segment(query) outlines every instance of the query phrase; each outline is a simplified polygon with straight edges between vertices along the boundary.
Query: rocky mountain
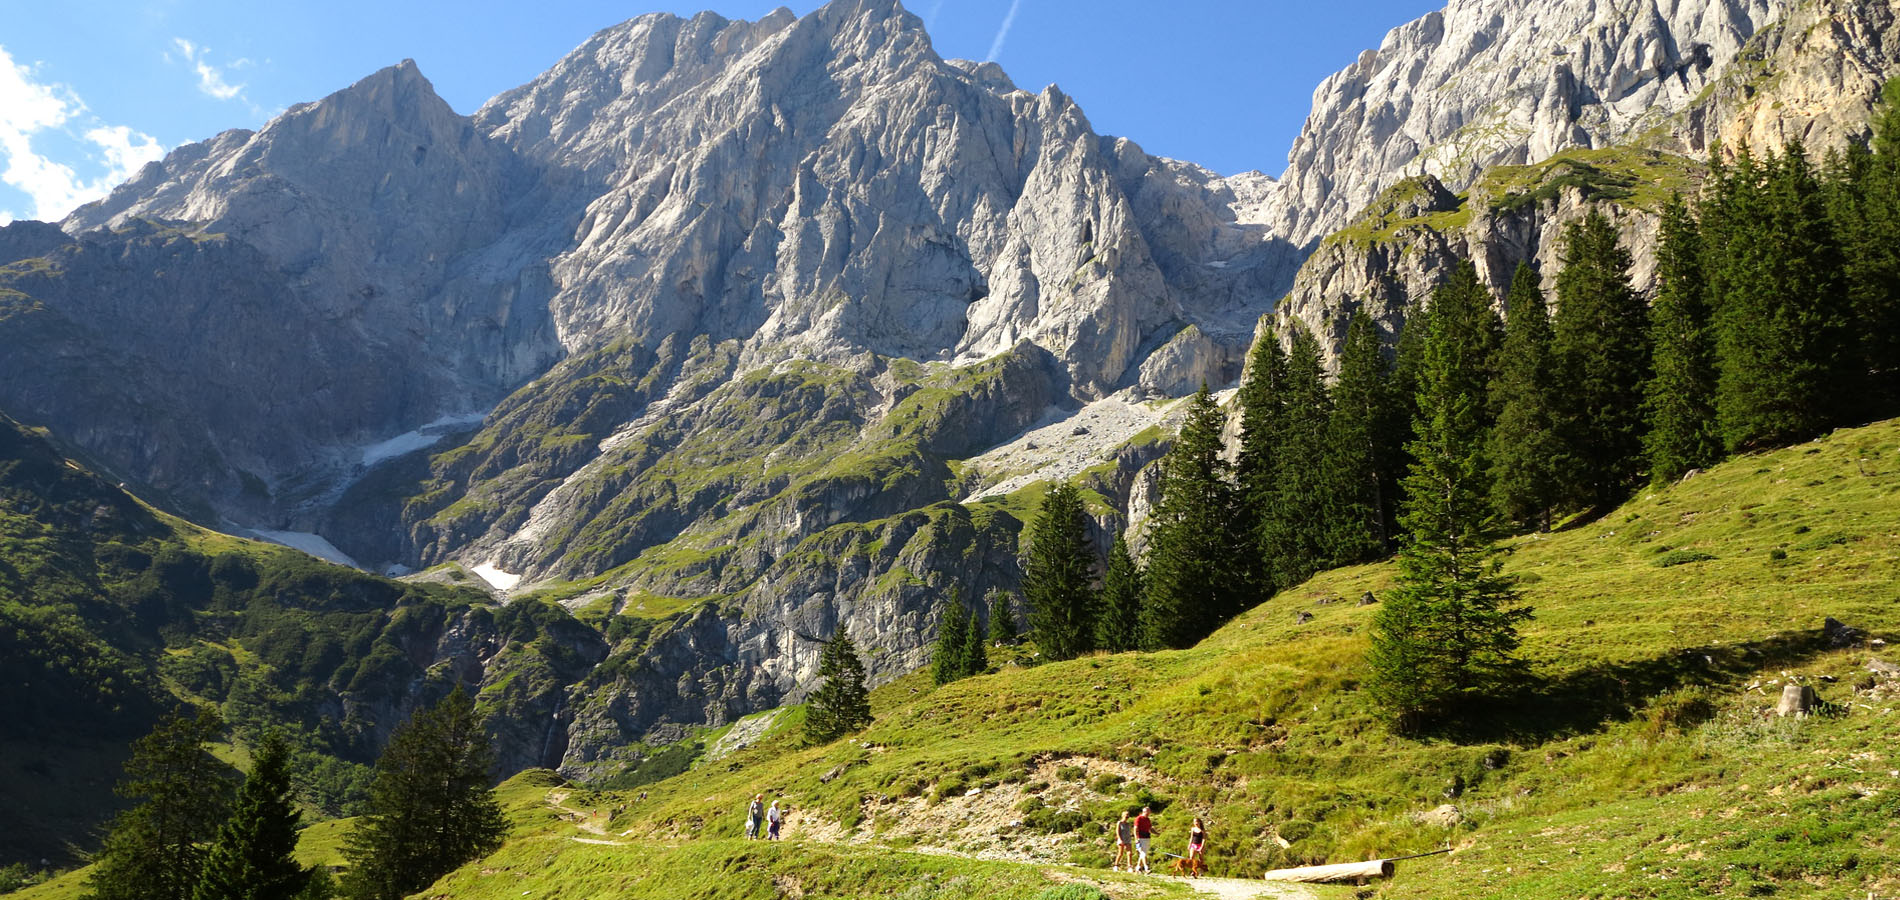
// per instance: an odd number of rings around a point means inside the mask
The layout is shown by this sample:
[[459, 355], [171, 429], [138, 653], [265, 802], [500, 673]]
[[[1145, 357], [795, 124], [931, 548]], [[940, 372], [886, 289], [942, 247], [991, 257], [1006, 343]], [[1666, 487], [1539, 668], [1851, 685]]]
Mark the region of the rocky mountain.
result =
[[[54, 228], [31, 222], [0, 229], [0, 409], [52, 430], [130, 486], [206, 523], [342, 553], [369, 567], [484, 580], [497, 597], [558, 603], [603, 627], [602, 662], [543, 680], [508, 727], [543, 739], [570, 773], [609, 773], [692, 724], [717, 722], [803, 696], [822, 640], [843, 629], [860, 638], [874, 680], [919, 667], [952, 586], [969, 602], [1018, 583], [1017, 536], [1048, 476], [1083, 482], [1103, 523], [1141, 511], [1173, 397], [1232, 382], [1265, 312], [1330, 334], [1358, 304], [1373, 304], [1388, 328], [1457, 253], [1476, 255], [1495, 284], [1521, 259], [1549, 260], [1555, 228], [1589, 203], [1614, 204], [1641, 259], [1659, 189], [1695, 183], [1694, 153], [1714, 139], [1855, 138], [1892, 61], [1893, 5], [1825, 0], [1463, 1], [1402, 27], [1322, 86], [1284, 177], [1222, 176], [1098, 133], [1060, 89], [1019, 90], [997, 66], [939, 58], [919, 20], [893, 0], [836, 0], [805, 17], [643, 16], [600, 32], [534, 80], [461, 117], [408, 61], [248, 130], [183, 147]], [[483, 662], [455, 665], [470, 684], [505, 683]]]

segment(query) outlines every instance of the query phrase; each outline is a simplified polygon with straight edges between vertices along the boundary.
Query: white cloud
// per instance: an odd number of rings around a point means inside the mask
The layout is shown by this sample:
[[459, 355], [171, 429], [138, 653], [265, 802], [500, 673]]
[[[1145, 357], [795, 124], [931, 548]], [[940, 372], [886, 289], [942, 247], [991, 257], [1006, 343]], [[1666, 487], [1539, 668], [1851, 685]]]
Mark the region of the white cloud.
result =
[[1017, 14], [1022, 0], [1011, 0], [1011, 4], [994, 38], [985, 61], [993, 62], [999, 57]]
[[[174, 45], [194, 68], [199, 78], [199, 89], [202, 93], [220, 100], [240, 99], [245, 86], [241, 84], [230, 84], [222, 71], [208, 62], [206, 48], [183, 38], [174, 38]], [[238, 68], [249, 64], [248, 59], [240, 59], [229, 67]]]
[[[0, 164], [0, 180], [24, 193], [32, 200], [32, 211], [22, 214], [49, 221], [61, 218], [75, 207], [102, 196], [144, 164], [163, 155], [163, 149], [154, 138], [125, 126], [107, 126], [89, 113], [83, 102], [67, 86], [39, 81], [34, 70], [17, 62], [0, 46]], [[91, 125], [80, 137], [98, 149], [84, 161], [95, 166], [103, 162], [106, 171], [91, 181], [82, 180], [71, 165], [42, 155], [34, 146], [34, 136], [55, 130], [71, 133], [68, 125]], [[23, 215], [0, 209], [0, 225]]]

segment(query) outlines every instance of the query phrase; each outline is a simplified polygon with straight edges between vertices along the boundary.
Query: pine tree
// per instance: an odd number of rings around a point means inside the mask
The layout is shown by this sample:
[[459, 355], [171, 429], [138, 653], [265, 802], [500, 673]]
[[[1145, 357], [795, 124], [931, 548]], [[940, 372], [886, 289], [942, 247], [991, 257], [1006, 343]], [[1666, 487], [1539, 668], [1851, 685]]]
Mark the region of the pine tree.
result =
[[1139, 648], [1142, 593], [1141, 574], [1129, 553], [1124, 533], [1118, 531], [1111, 548], [1103, 581], [1101, 615], [1097, 623], [1096, 647], [1111, 652], [1123, 652]]
[[1657, 258], [1657, 291], [1650, 310], [1650, 338], [1653, 350], [1653, 376], [1645, 387], [1646, 436], [1644, 445], [1652, 480], [1665, 483], [1680, 479], [1689, 470], [1711, 465], [1723, 455], [1714, 408], [1716, 376], [1706, 297], [1707, 287], [1702, 268], [1703, 254], [1696, 222], [1679, 196], [1672, 197], [1663, 211]]
[[1507, 298], [1508, 316], [1498, 379], [1492, 386], [1492, 406], [1499, 410], [1497, 424], [1491, 435], [1489, 453], [1493, 468], [1493, 494], [1499, 512], [1509, 520], [1549, 530], [1551, 510], [1558, 500], [1565, 451], [1556, 430], [1555, 411], [1558, 389], [1552, 358], [1551, 328], [1538, 273], [1527, 264], [1520, 264], [1514, 275]]
[[1015, 643], [1017, 636], [1017, 626], [1011, 603], [1011, 598], [1007, 593], [993, 590], [989, 593], [988, 602], [990, 613], [988, 621], [988, 638], [990, 643], [997, 646], [1007, 646]]
[[1821, 190], [1798, 140], [1760, 165], [1740, 157], [1724, 184], [1719, 202], [1724, 223], [1722, 256], [1725, 269], [1716, 306], [1717, 422], [1730, 452], [1784, 444], [1814, 436], [1842, 419], [1853, 379], [1852, 313], [1841, 276], [1842, 263]]
[[1413, 428], [1418, 416], [1418, 393], [1424, 361], [1424, 350], [1430, 327], [1430, 310], [1415, 299], [1406, 306], [1402, 325], [1395, 346], [1390, 381], [1393, 432], [1387, 437], [1387, 446], [1394, 450], [1388, 466], [1394, 474], [1394, 494], [1388, 506], [1387, 532], [1396, 540], [1402, 538], [1399, 516], [1405, 502], [1404, 473], [1408, 472], [1412, 463], [1409, 447], [1414, 437]]
[[814, 745], [826, 744], [869, 725], [872, 721], [863, 665], [855, 650], [855, 646], [846, 634], [840, 633], [825, 645], [820, 657], [818, 676], [824, 683], [810, 695], [804, 733], [807, 743]]
[[1565, 227], [1562, 269], [1557, 276], [1558, 307], [1553, 322], [1552, 350], [1563, 387], [1556, 413], [1559, 432], [1567, 448], [1566, 493], [1574, 503], [1606, 508], [1623, 498], [1633, 485], [1643, 465], [1643, 389], [1649, 370], [1646, 309], [1629, 282], [1630, 259], [1609, 220], [1596, 210]]
[[1046, 660], [1070, 659], [1092, 650], [1095, 600], [1092, 584], [1093, 550], [1087, 537], [1084, 506], [1079, 490], [1067, 483], [1054, 485], [1043, 499], [1038, 516], [1029, 533], [1029, 553], [1024, 572], [1023, 589], [1030, 608], [1030, 622], [1037, 648]]
[[1419, 413], [1403, 521], [1407, 532], [1399, 558], [1399, 580], [1374, 615], [1367, 686], [1372, 696], [1406, 730], [1459, 714], [1468, 701], [1495, 691], [1518, 675], [1516, 625], [1530, 616], [1529, 610], [1515, 605], [1518, 599], [1509, 579], [1501, 575], [1485, 451], [1487, 380], [1484, 370], [1490, 299], [1467, 261], [1434, 294], [1431, 328], [1420, 373]]
[[1226, 461], [1221, 457], [1225, 416], [1204, 385], [1191, 401], [1178, 438], [1161, 464], [1160, 499], [1151, 519], [1145, 601], [1141, 609], [1141, 642], [1144, 649], [1185, 648], [1242, 610], [1249, 593], [1243, 583], [1247, 570], [1239, 562], [1243, 544], [1233, 532], [1237, 504]]
[[377, 762], [365, 813], [350, 835], [344, 853], [350, 864], [342, 884], [343, 893], [354, 900], [396, 900], [424, 888], [449, 871], [499, 848], [507, 825], [488, 778], [494, 753], [472, 699], [459, 686], [440, 702], [415, 714], [394, 731]]
[[203, 870], [203, 843], [213, 838], [228, 809], [229, 783], [221, 773], [223, 766], [206, 751], [206, 745], [223, 731], [223, 721], [213, 709], [190, 712], [181, 708], [163, 717], [151, 733], [135, 742], [117, 793], [142, 802], [118, 815], [106, 839], [88, 883], [87, 900], [190, 900]]
[[266, 737], [255, 752], [253, 768], [239, 790], [230, 817], [220, 829], [207, 854], [202, 874], [194, 894], [194, 900], [294, 900], [306, 889], [312, 873], [292, 858], [299, 839], [300, 817], [292, 793], [289, 770], [289, 751], [282, 738], [274, 733]]
[[1266, 521], [1277, 502], [1275, 453], [1284, 427], [1287, 360], [1271, 327], [1266, 328], [1256, 339], [1237, 398], [1241, 409], [1240, 447], [1233, 468], [1237, 490], [1233, 531], [1243, 542], [1237, 569], [1245, 606], [1266, 599], [1277, 589], [1270, 554], [1261, 541], [1262, 533], [1271, 528]]
[[1368, 561], [1386, 553], [1389, 544], [1387, 503], [1395, 496], [1397, 448], [1388, 443], [1395, 433], [1388, 370], [1376, 324], [1361, 311], [1352, 317], [1341, 353], [1338, 379], [1332, 390], [1333, 412], [1329, 420], [1324, 469], [1329, 506], [1325, 554], [1331, 566]]
[[932, 671], [933, 681], [940, 686], [967, 676], [968, 649], [965, 642], [969, 634], [967, 624], [968, 615], [961, 601], [958, 590], [953, 588], [949, 597], [944, 604], [944, 610], [938, 626], [938, 636], [932, 658]]
[[1331, 402], [1316, 340], [1303, 329], [1296, 329], [1286, 364], [1286, 376], [1280, 395], [1279, 429], [1272, 452], [1273, 476], [1266, 508], [1255, 510], [1260, 519], [1259, 541], [1275, 586], [1285, 589], [1304, 582], [1330, 560], [1325, 543], [1331, 532], [1327, 518], [1330, 511], [1325, 465]]
[[1823, 184], [1829, 216], [1841, 249], [1845, 289], [1854, 318], [1856, 384], [1848, 389], [1859, 399], [1846, 407], [1852, 422], [1900, 415], [1900, 243], [1892, 238], [1900, 232], [1900, 79], [1885, 85], [1882, 105], [1877, 108], [1872, 149], [1850, 142], [1845, 154], [1831, 153]]
[[986, 644], [980, 619], [973, 612], [964, 619], [963, 658], [962, 675], [966, 677], [984, 674], [989, 666]]

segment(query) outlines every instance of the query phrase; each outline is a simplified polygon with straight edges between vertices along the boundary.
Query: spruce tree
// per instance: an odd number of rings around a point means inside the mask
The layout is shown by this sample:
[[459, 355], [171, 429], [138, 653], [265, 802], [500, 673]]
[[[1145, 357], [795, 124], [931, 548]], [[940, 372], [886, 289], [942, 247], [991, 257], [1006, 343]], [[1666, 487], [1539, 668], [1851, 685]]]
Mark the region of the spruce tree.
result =
[[1333, 412], [1329, 420], [1324, 467], [1328, 504], [1325, 555], [1330, 566], [1368, 561], [1386, 553], [1389, 543], [1387, 503], [1395, 496], [1397, 448], [1389, 443], [1396, 433], [1387, 366], [1376, 324], [1361, 311], [1351, 318], [1340, 357], [1338, 378], [1332, 390]]
[[1328, 518], [1331, 507], [1325, 468], [1331, 403], [1316, 340], [1302, 328], [1296, 328], [1287, 360], [1285, 381], [1280, 393], [1279, 429], [1272, 453], [1272, 490], [1266, 494], [1267, 508], [1255, 510], [1259, 518], [1259, 541], [1275, 586], [1283, 589], [1302, 583], [1331, 560], [1325, 543], [1331, 535]]
[[344, 853], [350, 864], [342, 883], [343, 893], [354, 900], [395, 900], [418, 891], [459, 866], [493, 852], [501, 844], [507, 825], [488, 778], [494, 754], [473, 700], [458, 686], [442, 701], [416, 713], [394, 731], [377, 762], [366, 810], [350, 835]]
[[989, 615], [988, 622], [988, 639], [991, 644], [998, 646], [1014, 645], [1018, 635], [1016, 620], [1012, 608], [1010, 594], [993, 589], [988, 596]]
[[292, 900], [302, 894], [312, 874], [292, 857], [298, 843], [300, 820], [290, 783], [288, 746], [275, 732], [266, 737], [255, 752], [253, 768], [239, 790], [232, 811], [207, 853], [202, 875], [194, 892], [194, 900]]
[[87, 900], [190, 900], [203, 870], [203, 844], [214, 836], [227, 811], [230, 785], [222, 773], [224, 766], [208, 753], [205, 746], [223, 731], [223, 721], [215, 710], [178, 708], [161, 719], [151, 733], [135, 742], [116, 793], [141, 802], [117, 816], [88, 882]]
[[1795, 141], [1761, 165], [1740, 157], [1723, 186], [1720, 206], [1725, 225], [1722, 257], [1726, 268], [1716, 308], [1718, 382], [1716, 400], [1719, 429], [1730, 452], [1780, 445], [1812, 437], [1841, 420], [1853, 379], [1852, 314], [1842, 277], [1843, 266], [1820, 188], [1800, 142]]
[[1645, 448], [1651, 479], [1663, 483], [1674, 482], [1690, 470], [1708, 466], [1721, 459], [1721, 441], [1716, 426], [1715, 401], [1716, 376], [1703, 269], [1703, 254], [1696, 222], [1679, 195], [1671, 197], [1663, 212], [1656, 264], [1657, 289], [1650, 311], [1650, 338], [1653, 350], [1653, 376], [1646, 385], [1645, 408], [1647, 427]]
[[1141, 575], [1128, 550], [1124, 532], [1118, 531], [1111, 548], [1103, 581], [1101, 611], [1097, 624], [1096, 647], [1111, 652], [1123, 652], [1139, 648], [1142, 593]]
[[1141, 610], [1141, 642], [1144, 649], [1180, 648], [1190, 645], [1242, 610], [1250, 595], [1242, 581], [1247, 571], [1240, 562], [1242, 543], [1234, 533], [1237, 503], [1226, 460], [1222, 457], [1225, 416], [1204, 385], [1190, 402], [1178, 437], [1161, 464], [1160, 499], [1151, 519], [1147, 570], [1144, 577], [1146, 595]]
[[1607, 217], [1594, 210], [1583, 219], [1565, 226], [1562, 268], [1557, 277], [1558, 306], [1553, 323], [1552, 349], [1563, 388], [1556, 423], [1569, 453], [1564, 471], [1568, 497], [1577, 504], [1606, 508], [1624, 497], [1643, 468], [1643, 391], [1649, 368], [1647, 314], [1641, 298], [1629, 285], [1630, 258]]
[[962, 675], [966, 677], [984, 674], [989, 666], [986, 645], [981, 622], [972, 611], [964, 620]]
[[1489, 298], [1469, 262], [1463, 262], [1434, 294], [1431, 328], [1420, 373], [1419, 406], [1403, 522], [1407, 531], [1399, 558], [1399, 581], [1381, 604], [1372, 624], [1367, 689], [1403, 730], [1418, 727], [1465, 711], [1467, 702], [1496, 691], [1519, 674], [1516, 626], [1531, 614], [1520, 605], [1510, 580], [1501, 575], [1488, 466], [1485, 456], [1487, 381], [1484, 366], [1490, 323]]
[[1241, 414], [1240, 444], [1233, 468], [1237, 489], [1233, 532], [1243, 540], [1237, 571], [1245, 606], [1266, 599], [1277, 589], [1270, 554], [1261, 542], [1263, 533], [1273, 527], [1266, 522], [1277, 503], [1278, 490], [1275, 457], [1284, 429], [1287, 358], [1270, 326], [1257, 337], [1237, 396]]
[[1388, 505], [1387, 532], [1398, 540], [1402, 530], [1397, 519], [1405, 501], [1404, 473], [1409, 472], [1412, 461], [1409, 450], [1418, 413], [1418, 394], [1426, 341], [1430, 328], [1430, 310], [1416, 299], [1405, 306], [1403, 322], [1395, 346], [1390, 382], [1393, 433], [1387, 438], [1387, 446], [1394, 451], [1388, 465], [1394, 474], [1394, 494]]
[[1030, 624], [1037, 647], [1046, 660], [1066, 660], [1092, 650], [1095, 600], [1092, 584], [1094, 553], [1087, 536], [1084, 505], [1079, 490], [1071, 484], [1056, 484], [1045, 496], [1029, 535], [1029, 550], [1024, 572], [1023, 589], [1030, 608]]
[[944, 604], [944, 611], [938, 624], [938, 636], [932, 658], [932, 674], [935, 684], [944, 685], [964, 677], [967, 673], [968, 650], [965, 643], [969, 634], [967, 624], [968, 615], [961, 601], [957, 589], [953, 588], [949, 597]]
[[1552, 360], [1551, 328], [1538, 273], [1527, 264], [1519, 264], [1508, 292], [1506, 333], [1491, 405], [1500, 411], [1490, 439], [1489, 457], [1493, 468], [1493, 495], [1499, 511], [1508, 520], [1549, 530], [1551, 509], [1557, 502], [1565, 450], [1556, 430], [1555, 410], [1559, 389]]
[[810, 694], [804, 732], [806, 743], [814, 745], [826, 744], [869, 725], [872, 720], [863, 664], [848, 636], [841, 633], [825, 644], [821, 652], [818, 676], [824, 683]]

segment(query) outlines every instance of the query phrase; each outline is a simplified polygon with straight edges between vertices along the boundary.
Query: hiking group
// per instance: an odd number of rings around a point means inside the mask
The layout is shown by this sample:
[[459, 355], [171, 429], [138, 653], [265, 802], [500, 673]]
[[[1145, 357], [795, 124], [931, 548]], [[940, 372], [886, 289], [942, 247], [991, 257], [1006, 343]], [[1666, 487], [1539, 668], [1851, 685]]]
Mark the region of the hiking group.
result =
[[[1115, 854], [1112, 868], [1116, 871], [1126, 871], [1147, 874], [1151, 872], [1150, 855], [1152, 837], [1158, 830], [1152, 821], [1152, 808], [1144, 806], [1132, 819], [1126, 809], [1113, 827], [1115, 838]], [[1179, 869], [1192, 877], [1205, 869], [1204, 853], [1207, 833], [1201, 818], [1195, 817], [1190, 829], [1186, 855], [1177, 857], [1180, 861]]]
[[762, 792], [754, 796], [748, 809], [745, 830], [746, 838], [750, 840], [759, 838], [761, 825], [766, 827], [766, 840], [780, 840], [784, 818], [784, 812], [781, 808], [778, 800], [773, 800], [767, 809]]

